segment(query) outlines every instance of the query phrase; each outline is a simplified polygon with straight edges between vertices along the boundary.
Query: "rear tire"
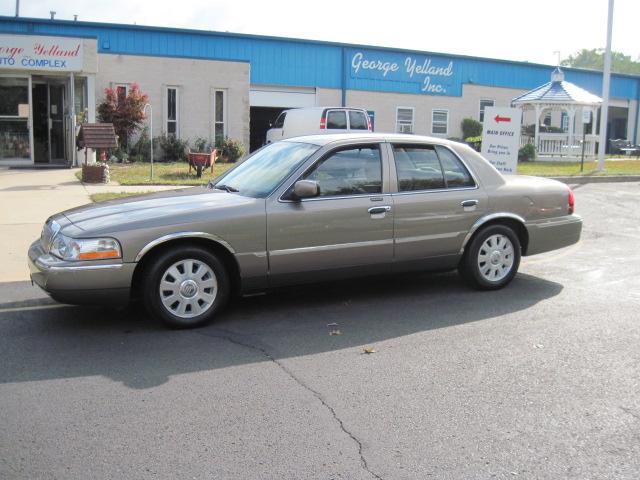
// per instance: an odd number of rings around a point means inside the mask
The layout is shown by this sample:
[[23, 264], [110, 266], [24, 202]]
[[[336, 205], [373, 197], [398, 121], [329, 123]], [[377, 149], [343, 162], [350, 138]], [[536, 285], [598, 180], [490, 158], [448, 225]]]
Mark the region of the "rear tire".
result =
[[521, 257], [521, 246], [517, 234], [510, 228], [504, 225], [491, 225], [480, 230], [473, 238], [467, 248], [459, 266], [459, 271], [464, 280], [474, 288], [482, 290], [493, 290], [502, 288], [512, 281], [518, 270]]
[[149, 313], [170, 328], [191, 328], [201, 326], [212, 321], [220, 310], [226, 305], [230, 292], [229, 276], [223, 264], [214, 254], [203, 248], [194, 245], [165, 251], [155, 258], [145, 273], [142, 288], [144, 306]]

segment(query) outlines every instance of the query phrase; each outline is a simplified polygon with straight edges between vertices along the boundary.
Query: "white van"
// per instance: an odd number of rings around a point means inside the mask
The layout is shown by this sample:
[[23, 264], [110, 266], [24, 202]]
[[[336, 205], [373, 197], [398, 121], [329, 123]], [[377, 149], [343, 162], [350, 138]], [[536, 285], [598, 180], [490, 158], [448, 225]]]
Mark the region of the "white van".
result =
[[327, 133], [336, 133], [366, 131], [372, 132], [371, 122], [366, 110], [354, 108], [336, 107], [313, 107], [287, 110], [280, 114], [267, 132], [266, 139], [267, 144], [284, 139], [297, 136]]

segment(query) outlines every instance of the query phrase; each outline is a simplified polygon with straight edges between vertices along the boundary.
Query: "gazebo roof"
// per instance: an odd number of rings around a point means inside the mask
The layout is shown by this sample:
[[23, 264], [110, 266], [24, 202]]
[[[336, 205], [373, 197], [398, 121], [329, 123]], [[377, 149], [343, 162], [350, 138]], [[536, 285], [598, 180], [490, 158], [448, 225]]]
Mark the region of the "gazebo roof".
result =
[[558, 66], [553, 72], [551, 76], [551, 81], [543, 85], [521, 95], [511, 100], [515, 104], [563, 104], [586, 105], [596, 105], [602, 103], [602, 99], [581, 88], [574, 84], [564, 80], [564, 74]]

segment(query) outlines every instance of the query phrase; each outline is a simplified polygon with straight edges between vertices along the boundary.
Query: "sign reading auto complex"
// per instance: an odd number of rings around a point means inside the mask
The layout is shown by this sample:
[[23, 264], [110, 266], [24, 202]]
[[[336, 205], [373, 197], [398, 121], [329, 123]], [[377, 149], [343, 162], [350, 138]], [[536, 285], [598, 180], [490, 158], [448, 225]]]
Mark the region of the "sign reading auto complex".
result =
[[83, 71], [84, 56], [82, 39], [59, 37], [47, 37], [12, 35], [0, 35], [0, 69], [12, 69], [58, 71]]

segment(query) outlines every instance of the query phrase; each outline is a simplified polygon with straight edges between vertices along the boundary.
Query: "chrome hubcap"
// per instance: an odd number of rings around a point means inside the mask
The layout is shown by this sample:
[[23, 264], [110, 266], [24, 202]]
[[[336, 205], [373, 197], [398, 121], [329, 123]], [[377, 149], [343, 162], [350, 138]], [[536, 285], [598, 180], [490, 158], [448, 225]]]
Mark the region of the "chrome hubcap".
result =
[[494, 282], [504, 279], [510, 272], [513, 266], [514, 258], [514, 248], [512, 243], [506, 235], [497, 234], [491, 236], [486, 239], [480, 248], [478, 255], [478, 265], [481, 275], [487, 280]]
[[218, 289], [217, 279], [212, 269], [204, 262], [194, 259], [183, 259], [170, 266], [162, 275], [159, 290], [160, 297], [163, 305], [169, 312], [181, 318], [191, 318], [200, 315], [208, 310], [213, 304], [217, 295]]

